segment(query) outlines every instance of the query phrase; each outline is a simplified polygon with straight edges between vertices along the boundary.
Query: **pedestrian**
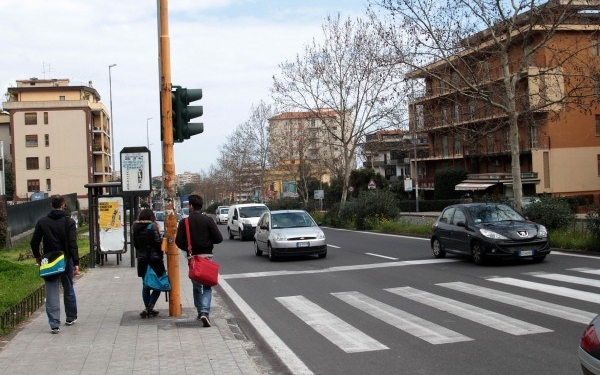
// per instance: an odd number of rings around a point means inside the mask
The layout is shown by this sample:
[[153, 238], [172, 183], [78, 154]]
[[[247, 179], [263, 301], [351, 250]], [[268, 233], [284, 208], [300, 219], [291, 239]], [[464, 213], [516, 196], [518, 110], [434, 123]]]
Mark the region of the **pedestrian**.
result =
[[57, 335], [60, 331], [60, 283], [63, 288], [63, 299], [66, 318], [65, 325], [73, 325], [77, 320], [77, 304], [73, 281], [74, 276], [79, 273], [79, 258], [76, 227], [75, 221], [64, 212], [66, 204], [64, 196], [54, 195], [51, 199], [51, 210], [48, 214], [37, 221], [30, 244], [31, 250], [39, 266], [42, 260], [42, 255], [40, 251], [40, 244], [42, 244], [43, 252], [47, 254], [57, 251], [63, 251], [65, 258], [65, 273], [45, 278], [46, 300], [46, 312], [52, 333]]
[[[190, 236], [191, 248], [192, 256], [202, 256], [212, 261], [214, 245], [222, 242], [223, 238], [214, 220], [210, 217], [202, 214], [203, 199], [198, 195], [189, 195], [189, 216], [179, 222], [175, 242], [180, 249], [187, 252], [188, 246], [185, 220], [189, 220]], [[192, 280], [194, 303], [198, 314], [197, 319], [201, 321], [204, 327], [211, 327], [209, 314], [210, 314], [212, 291], [211, 286], [203, 285], [196, 281]]]
[[[132, 229], [132, 233], [133, 243], [136, 250], [137, 266], [137, 275], [143, 279], [149, 265], [160, 278], [166, 271], [164, 264], [164, 254], [161, 248], [161, 242], [162, 240], [154, 212], [149, 208], [145, 208], [140, 211], [138, 218], [133, 224]], [[155, 290], [143, 285], [142, 290], [142, 297], [145, 308], [140, 314], [141, 318], [145, 318], [158, 315], [159, 312], [154, 308], [161, 294], [161, 290]]]

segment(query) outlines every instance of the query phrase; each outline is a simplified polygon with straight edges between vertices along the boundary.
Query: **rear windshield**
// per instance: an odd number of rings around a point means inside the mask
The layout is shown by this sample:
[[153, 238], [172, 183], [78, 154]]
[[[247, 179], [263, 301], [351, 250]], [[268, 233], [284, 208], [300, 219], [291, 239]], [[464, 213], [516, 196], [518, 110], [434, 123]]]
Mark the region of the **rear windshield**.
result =
[[268, 211], [268, 208], [265, 206], [253, 206], [251, 207], [242, 207], [239, 209], [241, 218], [250, 218], [257, 217], [261, 216], [262, 213]]
[[227, 214], [229, 209], [227, 208], [224, 208], [220, 209], [220, 214]]

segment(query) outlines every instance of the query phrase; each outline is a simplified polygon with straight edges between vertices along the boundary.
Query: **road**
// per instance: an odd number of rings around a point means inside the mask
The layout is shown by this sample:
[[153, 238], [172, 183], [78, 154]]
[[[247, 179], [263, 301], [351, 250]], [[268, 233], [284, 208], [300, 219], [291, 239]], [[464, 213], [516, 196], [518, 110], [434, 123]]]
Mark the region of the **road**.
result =
[[327, 258], [297, 258], [271, 262], [265, 257], [255, 257], [251, 241], [227, 240], [217, 246], [215, 259], [221, 264], [222, 288], [261, 335], [262, 339], [295, 374], [484, 374], [488, 375], [525, 374], [565, 375], [581, 373], [575, 350], [585, 326], [600, 309], [600, 258], [564, 252], [553, 252], [542, 264], [506, 262], [479, 267], [462, 258], [434, 259], [427, 239], [340, 230], [324, 228], [329, 245]]

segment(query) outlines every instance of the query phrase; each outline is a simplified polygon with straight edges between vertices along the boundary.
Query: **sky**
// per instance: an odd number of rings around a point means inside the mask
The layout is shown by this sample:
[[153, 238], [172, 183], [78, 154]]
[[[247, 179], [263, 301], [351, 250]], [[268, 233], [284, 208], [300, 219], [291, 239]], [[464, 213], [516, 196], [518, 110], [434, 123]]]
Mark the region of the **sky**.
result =
[[[160, 122], [157, 0], [27, 0], [1, 0], [0, 7], [2, 61], [0, 65], [0, 88], [2, 102], [6, 101], [7, 88], [16, 86], [16, 81], [36, 77], [42, 79], [69, 79], [72, 85], [88, 85], [91, 81], [109, 112], [111, 97], [116, 169], [120, 170], [119, 153], [123, 148], [150, 145], [153, 176], [160, 175], [162, 170], [162, 147], [160, 139]], [[193, 105], [203, 105], [204, 115], [191, 121], [204, 123], [204, 132], [174, 146], [175, 170], [177, 174], [186, 172], [201, 173], [216, 165], [220, 149], [237, 126], [249, 118], [252, 106], [262, 101], [271, 104], [270, 91], [273, 75], [279, 73], [279, 64], [293, 60], [314, 39], [319, 40], [322, 36], [321, 25], [326, 16], [340, 13], [344, 18], [364, 15], [368, 0], [168, 0], [171, 78], [172, 84], [188, 88], [202, 88], [204, 97]]]

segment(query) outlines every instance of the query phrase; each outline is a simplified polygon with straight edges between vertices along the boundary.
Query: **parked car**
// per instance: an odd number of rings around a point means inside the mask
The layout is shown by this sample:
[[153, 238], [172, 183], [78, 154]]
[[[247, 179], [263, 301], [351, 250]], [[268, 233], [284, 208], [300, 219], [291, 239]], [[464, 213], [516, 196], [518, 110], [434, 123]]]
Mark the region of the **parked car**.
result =
[[185, 218], [189, 216], [189, 207], [186, 207], [182, 208], [181, 218]]
[[327, 247], [325, 234], [311, 216], [306, 211], [300, 210], [281, 210], [277, 211], [268, 211], [263, 213], [258, 222], [254, 238], [255, 256], [261, 256], [265, 251], [271, 261], [283, 256], [318, 255], [319, 259], [327, 257]]
[[433, 253], [436, 258], [444, 258], [447, 252], [471, 257], [476, 264], [482, 264], [487, 260], [492, 258], [515, 259], [529, 258], [535, 261], [542, 261], [550, 252], [547, 229], [543, 226], [527, 220], [508, 205], [499, 203], [463, 203], [449, 206], [445, 208], [432, 227], [431, 245]]
[[578, 354], [582, 370], [584, 375], [596, 375], [600, 374], [600, 340], [596, 328], [600, 323], [600, 315], [597, 315], [585, 329], [581, 338], [578, 350]]
[[[163, 234], [165, 230], [165, 224], [166, 216], [164, 211], [155, 211], [155, 220], [158, 225], [161, 234]], [[184, 217], [181, 213], [177, 213], [177, 224]]]
[[262, 213], [269, 210], [267, 206], [263, 204], [248, 203], [246, 204], [236, 204], [229, 207], [227, 226], [227, 231], [230, 239], [234, 239], [234, 236], [238, 236], [241, 241], [248, 239], [253, 239], [258, 221]]
[[221, 208], [217, 210], [217, 215], [215, 216], [215, 220], [217, 224], [222, 224], [227, 223], [228, 217], [229, 207], [221, 207]]

